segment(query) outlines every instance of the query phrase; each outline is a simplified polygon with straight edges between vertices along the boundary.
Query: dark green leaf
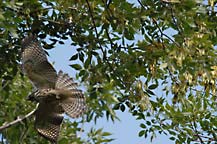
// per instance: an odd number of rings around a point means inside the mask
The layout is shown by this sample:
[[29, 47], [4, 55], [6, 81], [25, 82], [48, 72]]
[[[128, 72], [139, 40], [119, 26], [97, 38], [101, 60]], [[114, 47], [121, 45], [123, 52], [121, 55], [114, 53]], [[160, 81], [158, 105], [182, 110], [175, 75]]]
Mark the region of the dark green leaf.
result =
[[70, 61], [76, 60], [78, 58], [78, 54], [73, 55], [70, 59]]
[[146, 129], [146, 125], [142, 124], [140, 124], [140, 127]]
[[120, 109], [123, 113], [125, 110], [125, 106], [123, 104], [120, 106]]
[[45, 39], [46, 38], [46, 34], [40, 34], [38, 37], [42, 39]]
[[63, 41], [59, 41], [58, 40], [59, 44], [64, 44], [64, 42]]
[[145, 132], [145, 130], [143, 130], [139, 132], [139, 137], [140, 137], [144, 136]]
[[155, 89], [159, 86], [157, 84], [153, 84], [149, 86], [148, 89]]
[[73, 65], [69, 65], [76, 70], [78, 70], [82, 69], [81, 65], [77, 64], [71, 64]]
[[146, 90], [148, 94], [155, 95], [154, 92], [153, 92], [150, 90]]

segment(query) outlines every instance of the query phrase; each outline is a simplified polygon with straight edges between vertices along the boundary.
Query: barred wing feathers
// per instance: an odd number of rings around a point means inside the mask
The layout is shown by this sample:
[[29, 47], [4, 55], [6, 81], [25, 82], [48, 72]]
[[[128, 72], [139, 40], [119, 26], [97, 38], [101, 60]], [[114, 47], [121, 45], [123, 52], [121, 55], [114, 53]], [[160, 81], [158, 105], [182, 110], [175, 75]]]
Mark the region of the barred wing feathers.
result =
[[54, 88], [56, 83], [57, 75], [56, 71], [50, 63], [48, 62], [45, 51], [43, 49], [40, 44], [37, 40], [35, 36], [31, 35], [27, 37], [22, 41], [22, 67], [24, 71], [29, 78], [32, 82], [37, 88]]
[[22, 40], [22, 63], [24, 63], [30, 60], [35, 60], [34, 64], [37, 65], [44, 61], [47, 61], [46, 53], [45, 52], [42, 48], [34, 35], [30, 35], [28, 36]]
[[46, 101], [40, 103], [37, 110], [35, 114], [36, 116], [35, 123], [35, 127], [40, 135], [48, 139], [52, 142], [56, 143], [59, 135], [60, 129], [60, 127], [63, 119], [63, 115], [64, 111], [63, 110], [57, 101], [50, 101], [48, 105]]

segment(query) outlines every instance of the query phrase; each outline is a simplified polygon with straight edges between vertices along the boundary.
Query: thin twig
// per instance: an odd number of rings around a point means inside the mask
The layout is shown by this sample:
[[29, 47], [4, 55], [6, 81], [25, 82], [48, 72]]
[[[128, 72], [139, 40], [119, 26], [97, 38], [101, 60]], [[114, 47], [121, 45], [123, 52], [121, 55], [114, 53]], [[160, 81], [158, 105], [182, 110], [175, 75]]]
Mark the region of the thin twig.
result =
[[179, 83], [180, 83], [177, 79], [173, 74], [169, 68], [168, 66], [167, 69], [169, 73], [169, 75], [172, 81], [179, 85]]
[[207, 136], [202, 136], [204, 135], [197, 134], [196, 137], [197, 135], [203, 138], [207, 139], [207, 142], [212, 142], [217, 141], [215, 139]]
[[100, 45], [100, 50], [101, 50], [103, 54], [103, 58], [105, 58], [104, 53], [103, 47], [102, 46], [100, 42], [100, 38], [98, 37], [100, 37], [98, 33], [96, 24], [94, 19], [93, 12], [92, 11], [88, 0], [86, 0], [86, 2], [88, 6], [89, 11], [91, 18], [92, 23], [94, 27], [94, 30], [98, 41], [99, 47]]
[[202, 138], [200, 136], [197, 129], [195, 121], [193, 121], [193, 125], [191, 122], [190, 124], [192, 128], [195, 132], [196, 134], [195, 135], [202, 144], [204, 144], [204, 142]]
[[17, 119], [11, 122], [5, 124], [1, 126], [0, 127], [0, 131], [1, 131], [14, 125], [21, 122], [31, 116], [35, 113], [36, 109], [34, 109], [34, 110], [30, 112], [23, 117], [20, 116], [19, 115]]
[[103, 59], [105, 59], [106, 56], [104, 55], [104, 51], [102, 46], [100, 42], [100, 38], [98, 37], [100, 37], [98, 33], [96, 24], [94, 19], [93, 12], [92, 11], [88, 0], [86, 0], [87, 6], [88, 4], [89, 14], [90, 12], [91, 19], [94, 29], [98, 42], [100, 49], [101, 50], [103, 55]]
[[174, 23], [177, 27], [177, 29], [180, 35], [182, 35], [181, 29], [178, 24], [176, 19], [175, 18], [174, 12], [172, 6], [170, 4], [170, 8], [172, 19]]
[[9, 83], [9, 81], [6, 81], [6, 82], [0, 89], [1, 92]]
[[109, 35], [108, 29], [105, 29], [106, 33], [107, 36], [109, 41], [110, 41], [111, 49], [113, 46], [114, 45], [112, 40], [110, 36]]
[[[191, 90], [197, 92], [202, 92], [200, 93], [205, 94], [205, 91], [199, 90], [198, 90], [195, 88], [190, 88]], [[209, 91], [209, 95], [214, 96], [216, 97], [217, 95], [213, 94], [210, 92]]]
[[[154, 23], [158, 29], [161, 35], [161, 38], [162, 42], [163, 42], [163, 36], [164, 36], [172, 42], [178, 47], [179, 47], [181, 46], [177, 43], [171, 38], [167, 35], [163, 33], [163, 32], [159, 26], [156, 20], [154, 19], [152, 19]], [[138, 1], [142, 8], [146, 10], [145, 6], [144, 6], [140, 0], [138, 0]], [[165, 47], [164, 44], [162, 43], [163, 47]]]
[[[102, 52], [103, 56], [103, 60], [105, 60], [105, 61], [108, 65], [112, 72], [113, 71], [115, 74], [115, 71], [107, 58], [103, 49], [102, 45], [100, 41], [100, 38], [98, 37], [100, 37], [98, 33], [94, 18], [93, 13], [92, 11], [88, 0], [86, 0], [86, 2], [88, 6], [89, 11], [92, 23], [94, 27], [94, 29], [98, 42], [100, 49]], [[124, 87], [125, 82], [118, 76], [116, 77], [118, 77], [120, 81], [123, 85]]]

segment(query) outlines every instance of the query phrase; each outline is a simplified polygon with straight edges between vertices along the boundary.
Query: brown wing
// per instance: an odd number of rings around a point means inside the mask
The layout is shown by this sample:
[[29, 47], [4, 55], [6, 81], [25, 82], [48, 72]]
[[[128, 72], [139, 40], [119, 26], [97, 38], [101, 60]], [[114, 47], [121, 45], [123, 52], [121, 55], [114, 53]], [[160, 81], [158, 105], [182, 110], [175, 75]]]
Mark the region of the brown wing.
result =
[[[62, 93], [66, 93], [62, 96], [62, 99], [60, 96], [61, 102], [60, 100], [60, 104], [64, 110], [66, 114], [73, 118], [75, 118], [81, 116], [86, 110], [86, 103], [85, 98], [82, 92], [82, 91], [77, 89], [77, 83], [73, 82], [73, 79], [68, 76], [67, 74], [63, 74], [63, 73], [61, 70], [58, 74], [58, 76], [55, 89], [58, 90], [58, 89], [62, 91]], [[63, 92], [64, 91], [66, 92]]]
[[48, 103], [45, 101], [44, 101], [40, 103], [39, 104], [38, 108], [35, 114], [36, 117], [35, 122], [35, 127], [40, 135], [41, 135], [47, 139], [52, 142], [57, 142], [58, 136], [59, 136], [60, 128], [63, 118], [63, 111], [61, 106], [60, 106], [58, 101], [51, 101]]
[[22, 67], [24, 71], [29, 78], [32, 82], [37, 88], [54, 88], [56, 83], [57, 75], [56, 71], [50, 63], [48, 62], [45, 51], [43, 49], [37, 40], [33, 35], [30, 35], [23, 40], [22, 45], [23, 50], [22, 55]]

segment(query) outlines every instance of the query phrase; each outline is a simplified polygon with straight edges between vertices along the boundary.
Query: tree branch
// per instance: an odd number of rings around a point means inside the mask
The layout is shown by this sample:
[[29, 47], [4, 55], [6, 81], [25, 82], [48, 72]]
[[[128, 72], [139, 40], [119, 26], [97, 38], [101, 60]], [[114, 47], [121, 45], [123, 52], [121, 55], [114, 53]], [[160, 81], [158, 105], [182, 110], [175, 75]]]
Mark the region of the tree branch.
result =
[[[117, 73], [112, 66], [107, 58], [104, 50], [103, 49], [102, 45], [100, 41], [100, 36], [97, 30], [97, 27], [94, 19], [93, 12], [91, 9], [90, 4], [88, 0], [86, 0], [87, 5], [89, 10], [89, 12], [91, 19], [93, 25], [97, 40], [98, 40], [98, 42], [100, 49], [102, 52], [103, 56], [103, 60], [105, 60], [105, 61], [108, 65], [111, 70], [111, 72], [112, 70], [114, 74]], [[119, 74], [117, 75], [116, 75], [119, 79], [120, 81], [123, 85], [124, 87], [125, 82], [120, 78]]]
[[195, 135], [202, 144], [204, 144], [204, 142], [202, 138], [201, 138], [197, 129], [197, 127], [195, 122], [194, 120], [192, 125], [192, 123], [190, 123], [192, 128], [195, 132]]
[[35, 109], [27, 114], [23, 117], [19, 116], [18, 117], [17, 119], [11, 122], [5, 124], [1, 126], [0, 127], [0, 131], [1, 131], [14, 125], [21, 122], [34, 114], [37, 108], [35, 108]]
[[171, 16], [174, 24], [177, 28], [178, 31], [181, 36], [182, 34], [181, 29], [178, 24], [178, 20], [176, 19], [172, 5], [170, 5]]
[[[162, 42], [164, 42], [163, 37], [164, 36], [172, 42], [178, 47], [180, 47], [180, 45], [174, 41], [174, 40], [164, 33], [163, 32], [157, 22], [153, 17], [152, 20], [154, 24], [157, 28], [159, 31], [161, 35], [162, 44], [165, 49], [164, 43]], [[146, 9], [143, 3], [139, 0], [138, 1], [141, 7], [145, 10], [146, 10]], [[147, 7], [148, 9], [148, 6]]]
[[9, 81], [6, 81], [6, 83], [2, 84], [1, 88], [0, 86], [0, 91], [2, 91], [9, 83]]
[[[214, 142], [217, 141], [213, 138], [206, 136], [204, 136], [200, 134], [195, 134], [195, 136], [199, 136], [199, 137], [207, 139], [206, 142]], [[205, 141], [205, 140], [204, 139], [204, 141]]]
[[100, 40], [99, 36], [100, 37], [98, 33], [96, 24], [94, 19], [93, 12], [92, 11], [88, 0], [86, 0], [86, 4], [87, 3], [90, 15], [94, 29], [98, 42], [98, 43], [103, 54], [103, 58], [104, 56], [104, 51], [102, 46], [99, 40]]

